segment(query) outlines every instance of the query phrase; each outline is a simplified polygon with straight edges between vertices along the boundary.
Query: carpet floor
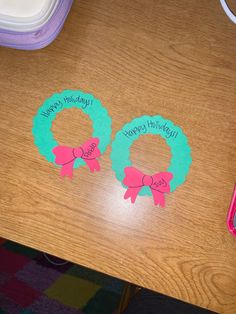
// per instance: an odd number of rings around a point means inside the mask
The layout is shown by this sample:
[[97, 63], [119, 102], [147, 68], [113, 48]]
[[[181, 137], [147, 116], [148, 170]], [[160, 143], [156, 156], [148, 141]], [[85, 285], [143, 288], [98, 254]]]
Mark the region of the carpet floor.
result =
[[[0, 314], [99, 314], [110, 314], [114, 313], [118, 306], [123, 286], [123, 282], [119, 280], [71, 263], [67, 263], [59, 266], [53, 265], [63, 262], [51, 256], [46, 256], [41, 252], [32, 249], [0, 238]], [[46, 259], [49, 257], [53, 264]]]

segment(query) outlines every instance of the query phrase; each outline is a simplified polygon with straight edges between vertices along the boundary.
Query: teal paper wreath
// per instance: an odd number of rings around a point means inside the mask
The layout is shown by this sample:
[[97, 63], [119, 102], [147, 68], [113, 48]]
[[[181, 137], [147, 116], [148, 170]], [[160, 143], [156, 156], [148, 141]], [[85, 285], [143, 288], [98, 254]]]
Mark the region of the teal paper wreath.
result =
[[[122, 129], [118, 131], [112, 144], [112, 150], [111, 154], [112, 168], [115, 173], [118, 180], [122, 182], [125, 176], [124, 169], [132, 165], [130, 158], [130, 149], [134, 141], [138, 139], [141, 135], [150, 134], [159, 135], [164, 138], [168, 146], [170, 147], [172, 156], [170, 162], [170, 164], [167, 171], [173, 173], [173, 178], [170, 183], [170, 190], [172, 192], [180, 185], [184, 182], [192, 162], [191, 155], [191, 150], [188, 144], [188, 140], [181, 128], [173, 124], [173, 122], [165, 119], [159, 115], [155, 116], [141, 116], [124, 125]], [[146, 195], [151, 196], [152, 194], [149, 187], [145, 186], [140, 190], [139, 195]]]
[[[52, 151], [54, 147], [59, 146], [53, 135], [51, 128], [56, 115], [64, 109], [76, 107], [89, 116], [93, 123], [93, 132], [92, 137], [99, 138], [99, 144], [98, 146], [102, 154], [104, 153], [111, 140], [111, 119], [108, 114], [107, 109], [102, 106], [101, 102], [90, 94], [86, 94], [80, 91], [66, 90], [59, 94], [55, 94], [44, 102], [33, 119], [33, 126], [32, 131], [34, 138], [34, 142], [40, 153], [45, 157], [47, 161], [55, 163], [55, 156]], [[77, 158], [74, 164], [74, 168], [78, 168], [86, 164], [81, 158]]]

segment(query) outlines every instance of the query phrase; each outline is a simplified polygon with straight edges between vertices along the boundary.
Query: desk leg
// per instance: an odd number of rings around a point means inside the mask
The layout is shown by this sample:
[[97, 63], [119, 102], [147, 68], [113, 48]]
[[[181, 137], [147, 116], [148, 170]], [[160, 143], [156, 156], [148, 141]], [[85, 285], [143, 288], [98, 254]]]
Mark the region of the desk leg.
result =
[[135, 295], [141, 288], [138, 287], [132, 284], [128, 283], [126, 283], [124, 287], [120, 302], [119, 307], [117, 313], [118, 314], [122, 314], [127, 307], [128, 305], [131, 300]]

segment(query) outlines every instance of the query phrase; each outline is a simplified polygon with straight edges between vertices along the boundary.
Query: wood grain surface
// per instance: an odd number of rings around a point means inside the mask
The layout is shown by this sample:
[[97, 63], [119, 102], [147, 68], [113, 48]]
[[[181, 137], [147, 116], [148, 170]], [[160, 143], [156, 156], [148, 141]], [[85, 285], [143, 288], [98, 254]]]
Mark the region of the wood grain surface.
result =
[[[236, 239], [231, 236], [226, 227], [226, 216], [235, 180], [236, 157], [235, 153], [236, 83], [236, 27], [225, 15], [218, 1], [160, 0], [81, 0], [75, 2], [62, 31], [56, 40], [47, 48], [37, 51], [20, 51], [4, 48], [0, 48], [0, 125], [1, 177], [0, 236], [7, 238], [159, 292], [222, 313], [236, 313]], [[60, 178], [59, 169], [47, 161], [37, 151], [31, 131], [33, 117], [46, 98], [65, 89], [78, 89], [92, 94], [106, 106], [113, 120], [113, 136], [124, 124], [143, 114], [155, 115], [159, 114], [180, 126], [188, 137], [192, 150], [193, 163], [187, 181], [167, 197], [165, 209], [153, 206], [152, 197], [139, 197], [134, 205], [123, 199], [124, 189], [111, 170], [110, 146], [101, 159], [101, 172], [91, 175], [86, 167], [76, 170], [72, 181]], [[148, 173], [167, 169], [170, 158], [170, 150], [161, 138], [148, 135], [139, 139], [132, 147], [131, 156], [134, 166]], [[92, 131], [92, 124], [80, 110], [69, 109], [59, 113], [52, 128], [56, 138], [62, 144], [77, 145], [90, 136]]]

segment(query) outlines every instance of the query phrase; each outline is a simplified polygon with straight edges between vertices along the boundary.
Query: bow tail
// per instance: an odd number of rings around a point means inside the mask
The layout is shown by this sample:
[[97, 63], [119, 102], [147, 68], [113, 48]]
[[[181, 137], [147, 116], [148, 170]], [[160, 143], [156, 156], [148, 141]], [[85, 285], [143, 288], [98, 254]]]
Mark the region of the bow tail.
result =
[[85, 161], [91, 172], [94, 172], [95, 170], [98, 171], [100, 170], [100, 166], [98, 160], [94, 159], [82, 159]]
[[156, 190], [152, 189], [151, 189], [153, 196], [155, 206], [156, 205], [161, 205], [159, 206], [163, 207], [165, 206], [165, 202], [164, 193], [162, 193]]
[[72, 161], [64, 165], [62, 165], [62, 166], [60, 174], [62, 177], [67, 176], [70, 178], [72, 178], [73, 174], [73, 169], [74, 161]]
[[131, 198], [131, 202], [134, 203], [141, 188], [142, 187], [128, 187], [126, 192], [124, 196], [124, 200], [125, 199]]

